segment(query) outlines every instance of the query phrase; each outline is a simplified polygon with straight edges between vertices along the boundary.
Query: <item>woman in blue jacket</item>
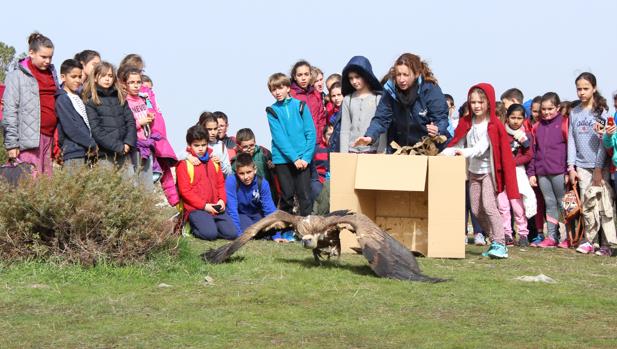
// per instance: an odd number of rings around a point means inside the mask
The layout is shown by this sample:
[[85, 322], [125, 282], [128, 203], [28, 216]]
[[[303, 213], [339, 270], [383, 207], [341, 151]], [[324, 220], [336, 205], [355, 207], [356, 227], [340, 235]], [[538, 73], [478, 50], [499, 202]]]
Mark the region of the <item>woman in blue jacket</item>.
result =
[[390, 71], [390, 78], [383, 87], [385, 91], [380, 101], [374, 116], [364, 136], [355, 139], [354, 146], [372, 144], [382, 133], [387, 132], [387, 153], [393, 153], [390, 143], [394, 141], [401, 146], [414, 145], [424, 136], [430, 136], [443, 135], [449, 138], [448, 128], [448, 109], [445, 97], [437, 83], [436, 79], [427, 64], [421, 60], [419, 56], [409, 53], [403, 53], [395, 62]]

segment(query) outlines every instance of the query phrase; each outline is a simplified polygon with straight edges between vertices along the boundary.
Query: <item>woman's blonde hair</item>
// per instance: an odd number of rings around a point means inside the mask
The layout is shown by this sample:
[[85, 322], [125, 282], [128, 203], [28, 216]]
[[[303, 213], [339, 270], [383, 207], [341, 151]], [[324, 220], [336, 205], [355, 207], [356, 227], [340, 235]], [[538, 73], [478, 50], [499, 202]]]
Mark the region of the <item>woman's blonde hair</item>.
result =
[[97, 81], [102, 75], [106, 74], [111, 71], [114, 81], [111, 88], [115, 88], [118, 92], [118, 99], [121, 105], [124, 105], [125, 100], [118, 85], [118, 81], [115, 68], [112, 64], [108, 62], [103, 61], [98, 64], [95, 67], [85, 83], [83, 92], [82, 97], [85, 104], [88, 100], [92, 100], [95, 105], [102, 105], [98, 94], [97, 87]]
[[409, 53], [405, 53], [398, 57], [398, 58], [393, 65], [390, 70], [390, 77], [396, 76], [395, 71], [396, 66], [403, 65], [407, 66], [413, 73], [417, 74], [422, 77], [423, 81], [438, 84], [437, 80], [433, 74], [427, 63], [418, 56], [414, 54]]

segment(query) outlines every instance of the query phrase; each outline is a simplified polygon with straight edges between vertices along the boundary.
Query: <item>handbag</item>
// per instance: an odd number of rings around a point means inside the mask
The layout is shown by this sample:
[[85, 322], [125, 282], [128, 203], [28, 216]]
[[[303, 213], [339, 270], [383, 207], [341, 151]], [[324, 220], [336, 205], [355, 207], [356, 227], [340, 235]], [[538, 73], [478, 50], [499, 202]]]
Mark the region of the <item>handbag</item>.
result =
[[9, 183], [12, 187], [16, 187], [20, 180], [24, 179], [28, 176], [32, 176], [34, 172], [33, 165], [28, 163], [15, 161], [9, 161], [7, 164], [0, 166], [0, 180], [3, 180]]
[[576, 185], [577, 184], [570, 184], [569, 189], [564, 196], [561, 203], [563, 210], [563, 215], [569, 242], [571, 246], [575, 246], [579, 244], [584, 235], [581, 213], [582, 213], [582, 206]]

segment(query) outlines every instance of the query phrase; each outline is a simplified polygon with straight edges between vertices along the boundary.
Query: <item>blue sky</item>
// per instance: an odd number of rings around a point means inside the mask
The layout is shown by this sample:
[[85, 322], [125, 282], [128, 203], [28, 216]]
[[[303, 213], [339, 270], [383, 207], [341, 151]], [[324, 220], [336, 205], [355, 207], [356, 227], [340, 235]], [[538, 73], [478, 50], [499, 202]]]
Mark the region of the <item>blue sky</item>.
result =
[[463, 100], [470, 85], [479, 82], [491, 82], [499, 94], [509, 87], [520, 87], [527, 98], [553, 90], [566, 100], [575, 99], [574, 78], [582, 71], [592, 71], [598, 78], [599, 89], [608, 100], [612, 110], [611, 93], [617, 89], [617, 73], [615, 55], [617, 2], [592, 0], [582, 1], [473, 1], [317, 1], [305, 2], [283, 1], [207, 1], [201, 2], [175, 1], [157, 5], [152, 2], [113, 1], [102, 3], [80, 2], [74, 5], [28, 0], [28, 6], [14, 1], [3, 4], [1, 41], [13, 46], [20, 52], [27, 49], [26, 39], [30, 32], [37, 30], [50, 37], [56, 46], [54, 61], [57, 67], [65, 59], [84, 49], [96, 49], [108, 61], [117, 64], [126, 53], [139, 53], [146, 60], [146, 72], [154, 81], [158, 100], [166, 119], [170, 140], [178, 152], [184, 147], [185, 130], [195, 122], [202, 111], [223, 110], [230, 118], [230, 134], [245, 126], [255, 130], [258, 143], [270, 146], [270, 137], [264, 110], [273, 100], [266, 87], [267, 77], [274, 72], [288, 72], [295, 61], [302, 58], [321, 68], [327, 74], [340, 71], [353, 55], [364, 55], [371, 60], [375, 74], [380, 78], [402, 52], [416, 53], [428, 61], [444, 92], [452, 94], [458, 106]]

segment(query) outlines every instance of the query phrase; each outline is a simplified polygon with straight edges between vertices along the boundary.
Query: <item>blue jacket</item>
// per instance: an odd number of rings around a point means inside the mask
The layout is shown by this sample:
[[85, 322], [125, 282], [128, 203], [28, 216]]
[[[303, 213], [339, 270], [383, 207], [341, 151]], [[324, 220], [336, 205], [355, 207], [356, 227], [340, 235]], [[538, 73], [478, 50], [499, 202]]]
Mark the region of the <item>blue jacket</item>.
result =
[[331, 116], [330, 122], [333, 127], [333, 131], [330, 138], [329, 143], [329, 152], [340, 152], [340, 144], [341, 122], [341, 112], [340, 110]]
[[264, 217], [274, 212], [276, 209], [271, 196], [270, 187], [267, 180], [261, 180], [261, 189], [258, 185], [257, 175], [250, 186], [245, 185], [237, 179], [236, 175], [231, 175], [226, 178], [225, 184], [225, 188], [227, 196], [226, 210], [228, 214], [232, 219], [236, 227], [238, 236], [243, 233], [240, 226], [239, 214], [252, 215], [260, 214]]
[[303, 109], [303, 114], [300, 116], [300, 101], [294, 98], [289, 98], [281, 102], [278, 101], [271, 106], [276, 115], [272, 115], [268, 111], [267, 116], [272, 138], [272, 159], [274, 164], [285, 164], [292, 163], [300, 159], [310, 163], [312, 159], [316, 142], [316, 133], [311, 114], [307, 105]]
[[387, 132], [387, 152], [392, 154], [391, 142], [396, 141], [400, 146], [413, 145], [428, 134], [426, 126], [432, 122], [437, 126], [440, 134], [452, 138], [448, 132], [448, 107], [444, 96], [439, 86], [430, 82], [424, 82], [418, 77], [418, 99], [407, 109], [398, 99], [394, 82], [390, 79], [385, 85], [385, 90], [377, 109], [365, 136], [371, 137], [373, 141], [377, 140], [382, 133]]
[[59, 143], [61, 147], [64, 160], [79, 158], [84, 158], [88, 149], [95, 149], [97, 145], [91, 134], [90, 130], [81, 116], [74, 107], [67, 93], [64, 89], [59, 89], [56, 95], [55, 109], [58, 120], [58, 135]]

